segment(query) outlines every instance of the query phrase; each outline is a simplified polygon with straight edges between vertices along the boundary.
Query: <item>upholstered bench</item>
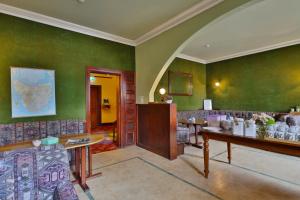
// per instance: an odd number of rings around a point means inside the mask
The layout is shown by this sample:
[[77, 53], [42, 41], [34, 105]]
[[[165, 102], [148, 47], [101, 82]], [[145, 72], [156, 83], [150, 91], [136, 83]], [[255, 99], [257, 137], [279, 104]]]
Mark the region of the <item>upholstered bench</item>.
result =
[[0, 153], [0, 199], [31, 200], [51, 200], [49, 199], [78, 200], [74, 187], [70, 181], [70, 170], [67, 152], [62, 145], [52, 145], [50, 146], [45, 146], [9, 151]]

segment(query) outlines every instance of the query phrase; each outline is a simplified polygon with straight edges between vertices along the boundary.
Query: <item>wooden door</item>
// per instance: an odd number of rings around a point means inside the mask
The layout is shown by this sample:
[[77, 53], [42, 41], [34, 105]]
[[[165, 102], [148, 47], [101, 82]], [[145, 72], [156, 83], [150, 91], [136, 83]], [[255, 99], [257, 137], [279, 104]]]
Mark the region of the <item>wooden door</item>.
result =
[[97, 85], [91, 85], [90, 90], [90, 112], [91, 120], [91, 128], [93, 129], [97, 127], [97, 124], [101, 123], [101, 86]]
[[135, 73], [133, 72], [123, 72], [122, 75], [122, 94], [123, 98], [122, 121], [122, 132], [123, 130], [122, 139], [122, 146], [126, 146], [131, 145], [136, 143], [136, 107], [135, 86]]

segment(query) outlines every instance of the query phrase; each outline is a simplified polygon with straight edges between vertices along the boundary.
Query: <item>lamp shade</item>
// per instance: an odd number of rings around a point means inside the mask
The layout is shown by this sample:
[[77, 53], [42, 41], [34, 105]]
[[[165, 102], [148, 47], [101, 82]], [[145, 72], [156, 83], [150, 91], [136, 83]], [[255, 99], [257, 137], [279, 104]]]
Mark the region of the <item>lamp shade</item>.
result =
[[166, 91], [164, 88], [160, 88], [162, 89], [159, 89], [159, 93], [162, 95], [163, 95], [167, 92]]

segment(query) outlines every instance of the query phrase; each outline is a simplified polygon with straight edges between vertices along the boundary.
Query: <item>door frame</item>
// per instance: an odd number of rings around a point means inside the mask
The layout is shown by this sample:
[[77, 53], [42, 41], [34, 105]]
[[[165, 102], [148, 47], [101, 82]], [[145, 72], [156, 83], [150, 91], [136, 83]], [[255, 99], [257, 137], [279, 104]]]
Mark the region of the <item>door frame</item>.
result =
[[[99, 121], [97, 122], [101, 124], [102, 122], [102, 86], [100, 85], [90, 85], [90, 91], [91, 91], [92, 88], [96, 88], [97, 90], [97, 96], [98, 106], [100, 107], [100, 111], [99, 109], [98, 111], [97, 115], [98, 114], [97, 118]], [[92, 127], [92, 118], [91, 120], [91, 129]], [[90, 93], [90, 97], [91, 98], [91, 93]], [[90, 104], [91, 102], [91, 100], [92, 99], [90, 99]], [[90, 115], [92, 112], [91, 110]]]
[[96, 67], [88, 66], [86, 69], [86, 129], [89, 134], [91, 131], [91, 115], [90, 111], [91, 107], [90, 102], [90, 85], [91, 87], [90, 80], [90, 74], [92, 73], [96, 73], [109, 74], [119, 76], [119, 83], [117, 105], [117, 139], [118, 137], [117, 143], [118, 147], [123, 147], [125, 143], [125, 141], [123, 141], [123, 137], [122, 122], [123, 124], [122, 110], [125, 110], [124, 106], [125, 98], [122, 91], [122, 86], [123, 78], [122, 71], [118, 70], [101, 68], [100, 67]]

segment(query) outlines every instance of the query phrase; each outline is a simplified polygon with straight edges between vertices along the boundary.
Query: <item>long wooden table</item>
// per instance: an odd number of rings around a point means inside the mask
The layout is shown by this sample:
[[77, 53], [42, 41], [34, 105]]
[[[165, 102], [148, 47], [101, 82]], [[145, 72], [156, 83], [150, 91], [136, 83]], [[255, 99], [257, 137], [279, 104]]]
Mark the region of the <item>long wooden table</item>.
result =
[[267, 151], [293, 156], [300, 157], [300, 142], [294, 141], [290, 141], [281, 139], [267, 138], [263, 139], [236, 135], [229, 131], [220, 131], [202, 130], [201, 133], [204, 141], [203, 145], [204, 153], [204, 174], [206, 178], [208, 178], [209, 170], [209, 139], [226, 142], [227, 144], [228, 159], [229, 165], [231, 162], [231, 143], [244, 146], [255, 148]]
[[[103, 135], [95, 134], [81, 134], [77, 135], [67, 135], [59, 137], [59, 143], [63, 145], [66, 149], [75, 149], [75, 170], [74, 175], [76, 179], [76, 182], [81, 186], [84, 191], [89, 189], [89, 188], [86, 182], [87, 178], [92, 177], [90, 176], [100, 175], [101, 173], [96, 174], [92, 175], [92, 167], [91, 158], [87, 159], [89, 160], [88, 167], [88, 176], [86, 173], [86, 148], [90, 146], [91, 145], [98, 143], [104, 140], [104, 136]], [[11, 151], [11, 150], [28, 148], [33, 147], [32, 143], [33, 142], [29, 141], [28, 142], [24, 142], [13, 144], [7, 145], [0, 147], [0, 152], [7, 151]], [[67, 144], [68, 139], [81, 139], [83, 138], [88, 138], [91, 140], [87, 143], [81, 144]], [[89, 155], [91, 155], [90, 152]]]

